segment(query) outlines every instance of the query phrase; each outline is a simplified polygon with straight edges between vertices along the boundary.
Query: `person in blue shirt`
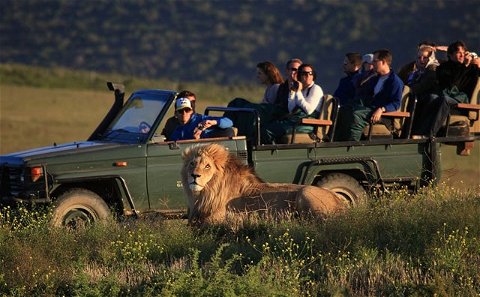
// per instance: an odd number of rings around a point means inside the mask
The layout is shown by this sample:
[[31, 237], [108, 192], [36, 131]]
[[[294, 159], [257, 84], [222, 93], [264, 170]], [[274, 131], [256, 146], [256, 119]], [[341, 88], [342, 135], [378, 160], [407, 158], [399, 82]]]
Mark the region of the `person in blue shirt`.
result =
[[219, 137], [233, 137], [234, 133], [232, 128], [233, 124], [229, 118], [225, 117], [219, 117], [207, 116], [200, 114], [194, 112], [190, 100], [186, 98], [177, 98], [175, 105], [175, 116], [178, 120], [180, 124], [174, 131], [169, 140], [177, 141], [175, 140], [182, 140]]
[[357, 88], [350, 117], [349, 128], [344, 136], [346, 140], [357, 141], [361, 139], [363, 128], [370, 123], [374, 123], [381, 122], [390, 127], [393, 125], [392, 121], [389, 119], [382, 118], [382, 113], [387, 112], [396, 111], [400, 106], [404, 84], [391, 68], [392, 58], [392, 53], [387, 49], [381, 49], [374, 52], [372, 64], [377, 75], [364, 84], [366, 88], [360, 95]]

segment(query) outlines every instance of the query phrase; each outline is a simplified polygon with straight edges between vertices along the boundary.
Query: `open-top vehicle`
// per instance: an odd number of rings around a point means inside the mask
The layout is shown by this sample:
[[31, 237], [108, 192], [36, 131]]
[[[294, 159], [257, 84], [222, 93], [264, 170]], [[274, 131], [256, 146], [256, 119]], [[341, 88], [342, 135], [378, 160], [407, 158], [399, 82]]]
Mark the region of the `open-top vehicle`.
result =
[[[360, 203], [376, 190], [383, 191], [403, 186], [413, 190], [437, 178], [439, 174], [441, 147], [447, 143], [457, 145], [460, 153], [465, 154], [480, 137], [479, 133], [469, 133], [457, 136], [447, 136], [439, 138], [421, 139], [367, 136], [364, 140], [356, 142], [336, 142], [309, 136], [310, 140], [302, 141], [302, 135], [292, 135], [286, 143], [264, 145], [259, 143], [259, 134], [253, 140], [240, 135], [232, 137], [177, 141], [166, 141], [160, 133], [167, 119], [173, 112], [173, 103], [178, 92], [162, 90], [141, 90], [134, 92], [125, 103], [123, 85], [108, 83], [109, 88], [115, 93], [115, 102], [103, 121], [86, 141], [55, 145], [0, 156], [0, 184], [1, 204], [21, 202], [37, 204], [50, 204], [54, 205], [53, 224], [71, 226], [109, 218], [113, 215], [140, 215], [151, 212], [157, 212], [167, 216], [179, 217], [185, 214], [186, 205], [180, 177], [182, 162], [181, 153], [185, 147], [197, 144], [215, 142], [223, 145], [245, 163], [253, 167], [256, 173], [267, 182], [277, 182], [315, 185], [331, 189], [352, 205]], [[312, 124], [318, 129], [329, 128], [325, 135], [330, 135], [334, 132], [335, 101], [324, 101], [333, 103], [333, 110], [326, 119], [310, 119], [303, 124]], [[232, 111], [247, 113], [256, 111], [247, 109], [229, 109], [225, 107], [208, 107], [205, 113]], [[478, 119], [478, 108], [476, 118], [470, 125]]]

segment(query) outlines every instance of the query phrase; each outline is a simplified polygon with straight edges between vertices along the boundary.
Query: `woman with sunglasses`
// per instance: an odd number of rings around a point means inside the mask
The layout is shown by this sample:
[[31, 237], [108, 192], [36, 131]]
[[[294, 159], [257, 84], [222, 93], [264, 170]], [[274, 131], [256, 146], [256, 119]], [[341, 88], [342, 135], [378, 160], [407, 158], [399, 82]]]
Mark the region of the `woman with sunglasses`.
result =
[[[293, 127], [297, 124], [300, 119], [312, 116], [319, 108], [324, 94], [322, 89], [319, 85], [315, 84], [316, 73], [313, 66], [310, 64], [302, 64], [298, 69], [297, 80], [293, 80], [290, 84], [290, 91], [288, 101], [288, 108], [289, 114], [283, 119], [274, 121], [267, 126], [262, 132], [262, 143], [272, 143], [276, 141], [285, 134], [292, 132]], [[296, 129], [297, 132], [308, 133], [313, 131], [313, 127], [309, 126], [298, 126]]]

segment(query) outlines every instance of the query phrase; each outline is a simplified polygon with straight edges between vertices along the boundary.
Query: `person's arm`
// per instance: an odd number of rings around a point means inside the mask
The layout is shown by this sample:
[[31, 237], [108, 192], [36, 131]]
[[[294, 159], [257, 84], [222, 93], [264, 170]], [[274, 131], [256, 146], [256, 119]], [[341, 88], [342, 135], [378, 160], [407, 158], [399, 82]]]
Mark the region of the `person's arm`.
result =
[[314, 112], [318, 106], [322, 97], [323, 97], [323, 91], [321, 87], [319, 85], [313, 84], [309, 91], [308, 90], [304, 90], [308, 95], [298, 91], [296, 93], [296, 105], [302, 108], [305, 113], [310, 114]]
[[213, 126], [216, 126], [223, 129], [232, 127], [233, 126], [233, 122], [227, 117], [218, 117], [204, 116], [201, 122], [197, 127], [202, 130], [205, 130]]
[[398, 110], [401, 104], [402, 95], [404, 86], [400, 79], [396, 80], [394, 80], [391, 92], [389, 95], [390, 100], [388, 100], [386, 104], [383, 106], [386, 112], [390, 112]]

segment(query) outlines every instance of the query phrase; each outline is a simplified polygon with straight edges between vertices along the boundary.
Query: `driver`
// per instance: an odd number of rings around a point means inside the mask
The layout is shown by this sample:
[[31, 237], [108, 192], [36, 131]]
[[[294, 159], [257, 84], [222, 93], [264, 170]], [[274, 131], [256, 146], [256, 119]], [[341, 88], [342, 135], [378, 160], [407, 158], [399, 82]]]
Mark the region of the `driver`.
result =
[[186, 98], [177, 98], [175, 105], [175, 116], [180, 124], [174, 131], [169, 140], [182, 140], [221, 137], [233, 137], [234, 133], [232, 128], [233, 124], [229, 118], [225, 117], [215, 117], [202, 115], [194, 112], [190, 100]]

